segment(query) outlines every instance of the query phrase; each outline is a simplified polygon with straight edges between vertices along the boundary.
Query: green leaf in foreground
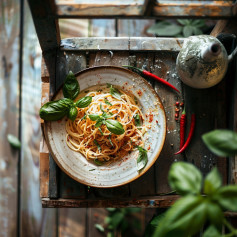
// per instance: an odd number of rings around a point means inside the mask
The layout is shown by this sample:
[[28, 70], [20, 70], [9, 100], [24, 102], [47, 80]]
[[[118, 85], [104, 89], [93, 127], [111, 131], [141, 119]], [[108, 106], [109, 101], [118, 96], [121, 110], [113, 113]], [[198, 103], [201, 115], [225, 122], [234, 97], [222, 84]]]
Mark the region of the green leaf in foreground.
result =
[[113, 134], [119, 135], [123, 134], [125, 131], [121, 123], [115, 120], [109, 119], [107, 120], [105, 120], [105, 124], [110, 132], [115, 133]]
[[80, 99], [76, 102], [75, 101], [75, 105], [79, 108], [84, 108], [88, 106], [89, 106], [92, 101], [92, 97], [90, 96], [86, 96]]
[[96, 165], [100, 166], [104, 164], [104, 163], [98, 160], [99, 159], [95, 159], [93, 160]]
[[229, 156], [235, 156], [233, 155], [237, 154], [237, 133], [229, 130], [223, 130], [225, 129], [221, 130], [215, 130], [207, 133], [202, 136], [202, 138], [205, 144], [208, 148], [210, 150], [215, 154], [219, 156], [224, 156], [222, 157]]
[[215, 191], [221, 187], [222, 183], [222, 181], [219, 173], [216, 167], [211, 170], [211, 171], [206, 177], [204, 181], [204, 193], [207, 194], [211, 194], [215, 192]]
[[95, 114], [92, 114], [88, 115], [91, 120], [94, 121], [98, 120], [100, 117], [100, 116]]
[[73, 104], [73, 101], [70, 99], [66, 98], [55, 101], [52, 101], [48, 102], [41, 107], [40, 110], [39, 114], [42, 119], [49, 121], [56, 121], [61, 119], [66, 115], [68, 114], [70, 108]]
[[21, 143], [17, 137], [11, 134], [8, 134], [7, 137], [8, 141], [12, 147], [17, 148], [15, 149], [20, 149], [21, 147]]
[[221, 187], [213, 197], [214, 200], [219, 203], [220, 206], [224, 209], [231, 211], [237, 211], [237, 185], [230, 185], [222, 187]]
[[194, 165], [184, 162], [175, 162], [177, 163], [173, 163], [170, 169], [168, 177], [168, 180], [172, 190], [175, 190], [182, 195], [191, 194], [196, 194], [200, 193], [202, 185], [202, 176], [200, 172]]
[[165, 213], [161, 213], [163, 214], [158, 214], [160, 215], [156, 216], [153, 218], [152, 219], [148, 224], [146, 227], [145, 232], [143, 236], [144, 237], [151, 237], [155, 231], [157, 227], [163, 219], [165, 217]]
[[76, 78], [72, 72], [70, 71], [66, 78], [65, 83], [64, 81], [63, 92], [65, 98], [69, 98], [73, 100], [74, 99], [77, 97], [80, 92], [80, 87], [78, 82]]
[[143, 148], [138, 146], [137, 148], [139, 151], [139, 155], [137, 159], [137, 170], [139, 171], [143, 169], [146, 165], [148, 161], [147, 150], [146, 150]]
[[103, 226], [99, 224], [95, 224], [95, 228], [102, 232], [104, 232], [104, 227]]
[[221, 233], [217, 230], [215, 226], [211, 225], [212, 226], [209, 226], [205, 232], [204, 231], [203, 237], [221, 237], [222, 236]]
[[107, 105], [112, 106], [112, 104], [106, 99], [104, 99], [104, 100]]
[[159, 225], [155, 232], [154, 237], [169, 237], [173, 236], [178, 237], [186, 237], [191, 236], [198, 232], [205, 222], [207, 216], [206, 209], [208, 204], [204, 200], [204, 198], [200, 195], [194, 196], [196, 195], [188, 195], [184, 197], [175, 202], [175, 203], [166, 213], [164, 218]]

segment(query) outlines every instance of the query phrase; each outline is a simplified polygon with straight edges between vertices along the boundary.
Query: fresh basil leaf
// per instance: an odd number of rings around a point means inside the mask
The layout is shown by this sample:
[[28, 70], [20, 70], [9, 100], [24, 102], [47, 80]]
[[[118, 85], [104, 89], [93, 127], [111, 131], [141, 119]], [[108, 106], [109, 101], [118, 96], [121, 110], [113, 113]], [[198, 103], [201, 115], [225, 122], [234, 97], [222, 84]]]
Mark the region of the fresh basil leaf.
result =
[[217, 230], [215, 226], [211, 225], [212, 226], [209, 226], [205, 232], [204, 231], [203, 237], [222, 237], [222, 234]]
[[98, 160], [99, 159], [95, 159], [93, 160], [96, 165], [100, 166], [104, 164], [104, 163]]
[[231, 211], [237, 211], [237, 185], [230, 185], [219, 188], [219, 189], [213, 197], [214, 200], [219, 203], [219, 204], [223, 209]]
[[7, 137], [8, 141], [12, 147], [16, 149], [20, 149], [21, 147], [21, 143], [17, 137], [11, 134], [8, 134]]
[[208, 219], [210, 222], [212, 224], [217, 226], [221, 226], [222, 220], [223, 222], [224, 215], [222, 210], [218, 203], [210, 201], [209, 200], [207, 207], [207, 215]]
[[108, 138], [110, 143], [112, 147], [114, 146], [111, 139], [111, 133]]
[[109, 119], [107, 120], [105, 120], [105, 124], [110, 132], [115, 133], [113, 134], [119, 135], [123, 134], [125, 131], [121, 123], [115, 120]]
[[104, 135], [101, 128], [99, 127], [98, 129], [102, 136]]
[[94, 143], [97, 147], [99, 151], [100, 153], [101, 151], [101, 147], [97, 141], [98, 140], [94, 140]]
[[69, 98], [73, 100], [77, 97], [80, 92], [80, 87], [78, 82], [76, 78], [72, 72], [70, 71], [66, 78], [65, 83], [64, 81], [63, 92], [65, 98]]
[[103, 226], [99, 224], [95, 224], [95, 228], [102, 232], [104, 232], [104, 227]]
[[173, 163], [170, 169], [168, 176], [168, 180], [172, 190], [175, 190], [182, 195], [191, 194], [196, 194], [200, 193], [202, 185], [202, 176], [200, 172], [194, 165], [184, 162], [175, 162], [177, 163]]
[[112, 104], [106, 99], [104, 99], [104, 100], [107, 105], [112, 106]]
[[136, 127], [137, 126], [141, 126], [141, 122], [140, 115], [139, 114], [135, 114], [134, 117]]
[[80, 108], [84, 108], [88, 106], [89, 106], [92, 101], [92, 97], [90, 96], [86, 96], [80, 99], [76, 102], [75, 103], [76, 106]]
[[73, 101], [70, 99], [66, 98], [55, 101], [52, 101], [48, 102], [41, 107], [39, 114], [42, 119], [50, 121], [56, 121], [61, 119], [67, 114], [68, 114], [70, 108], [73, 104]]
[[207, 133], [202, 136], [202, 139], [207, 147], [211, 151], [215, 154], [219, 156], [224, 156], [222, 157], [229, 156], [235, 156], [233, 155], [237, 154], [237, 133], [229, 130], [223, 130], [215, 130]]
[[92, 114], [88, 115], [91, 120], [94, 121], [98, 120], [100, 117], [100, 116], [95, 114]]
[[76, 119], [78, 112], [77, 108], [74, 106], [72, 106], [69, 110], [68, 118], [73, 121]]
[[96, 123], [95, 126], [96, 128], [101, 126], [103, 123], [103, 119], [101, 118], [99, 118]]
[[143, 169], [146, 165], [148, 161], [147, 150], [144, 149], [144, 148], [137, 146], [137, 148], [139, 151], [139, 155], [137, 159], [137, 170], [139, 171]]
[[211, 170], [211, 171], [206, 177], [204, 181], [204, 193], [207, 194], [211, 194], [213, 193], [221, 187], [222, 183], [222, 181], [219, 173], [216, 167]]
[[115, 98], [119, 100], [121, 100], [121, 95], [119, 91], [111, 85], [110, 90], [110, 94]]
[[169, 237], [173, 236], [178, 237], [186, 237], [191, 236], [198, 232], [205, 222], [207, 217], [207, 213], [206, 210], [208, 205], [204, 198], [200, 195], [188, 195], [177, 200], [174, 204], [166, 213], [164, 218], [158, 226], [155, 232], [154, 236], [165, 237]]

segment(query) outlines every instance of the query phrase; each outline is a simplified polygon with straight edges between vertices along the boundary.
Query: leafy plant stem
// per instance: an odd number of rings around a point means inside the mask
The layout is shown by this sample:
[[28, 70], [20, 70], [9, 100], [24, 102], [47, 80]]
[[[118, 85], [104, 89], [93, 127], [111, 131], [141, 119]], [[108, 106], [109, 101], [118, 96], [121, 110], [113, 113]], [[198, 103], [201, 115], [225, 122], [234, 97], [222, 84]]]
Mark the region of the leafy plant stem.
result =
[[223, 224], [232, 232], [226, 235], [225, 236], [225, 237], [229, 236], [227, 237], [236, 236], [237, 236], [237, 229], [235, 229], [224, 217], [223, 222]]

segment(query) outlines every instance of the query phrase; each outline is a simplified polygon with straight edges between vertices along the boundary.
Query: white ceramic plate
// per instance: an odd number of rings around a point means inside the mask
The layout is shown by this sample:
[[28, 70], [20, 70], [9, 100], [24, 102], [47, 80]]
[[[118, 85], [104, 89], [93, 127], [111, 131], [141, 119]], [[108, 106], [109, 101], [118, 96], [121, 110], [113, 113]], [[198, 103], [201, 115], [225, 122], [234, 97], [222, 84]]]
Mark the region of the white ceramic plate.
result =
[[[65, 127], [66, 117], [60, 122], [45, 122], [45, 136], [50, 151], [54, 159], [58, 165], [64, 172], [77, 181], [86, 185], [103, 188], [120, 186], [130, 182], [136, 179], [145, 173], [154, 163], [158, 157], [162, 149], [165, 140], [166, 130], [166, 119], [164, 110], [160, 99], [152, 87], [140, 76], [133, 72], [123, 68], [111, 66], [102, 66], [86, 69], [76, 74], [81, 90], [82, 91], [94, 85], [103, 85], [108, 83], [118, 87], [136, 96], [142, 108], [142, 111], [145, 116], [145, 123], [149, 124], [150, 128], [145, 135], [145, 148], [148, 149], [148, 162], [146, 166], [142, 171], [138, 172], [136, 160], [138, 156], [138, 151], [134, 151], [122, 159], [107, 166], [97, 166], [93, 163], [86, 160], [86, 159], [81, 153], [73, 151], [67, 146], [65, 137], [66, 133]], [[57, 100], [64, 97], [61, 88], [54, 97], [53, 99]], [[152, 119], [152, 123], [148, 121]]]

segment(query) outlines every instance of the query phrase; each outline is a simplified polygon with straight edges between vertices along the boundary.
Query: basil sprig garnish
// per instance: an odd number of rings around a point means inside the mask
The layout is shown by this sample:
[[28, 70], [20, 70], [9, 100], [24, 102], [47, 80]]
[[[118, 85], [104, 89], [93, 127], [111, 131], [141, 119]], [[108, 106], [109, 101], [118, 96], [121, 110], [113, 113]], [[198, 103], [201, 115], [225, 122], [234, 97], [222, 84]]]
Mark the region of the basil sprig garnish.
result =
[[[88, 106], [92, 101], [92, 97], [90, 96], [86, 96], [80, 99], [74, 103], [73, 99], [77, 97], [80, 92], [80, 87], [76, 78], [72, 72], [70, 71], [66, 78], [63, 88], [63, 93], [66, 98], [55, 101], [52, 101], [48, 102], [41, 107], [39, 114], [42, 119], [49, 121], [56, 121], [61, 119], [66, 115], [73, 121], [76, 119], [78, 112], [76, 107], [80, 108], [84, 108]], [[86, 119], [85, 115], [83, 118]]]
[[69, 98], [73, 100], [77, 97], [80, 92], [80, 87], [78, 82], [76, 78], [72, 72], [70, 71], [66, 78], [65, 83], [64, 81], [63, 92], [65, 98]]
[[70, 99], [66, 98], [55, 101], [52, 101], [48, 102], [41, 107], [39, 114], [42, 119], [49, 121], [56, 121], [61, 119], [66, 115], [67, 115], [71, 106], [73, 106], [73, 101]]
[[107, 105], [112, 106], [112, 105], [105, 97], [104, 101]]
[[146, 150], [143, 148], [139, 146], [137, 146], [137, 148], [139, 151], [139, 155], [137, 159], [137, 170], [139, 171], [143, 169], [146, 165], [148, 161], [147, 150]]

